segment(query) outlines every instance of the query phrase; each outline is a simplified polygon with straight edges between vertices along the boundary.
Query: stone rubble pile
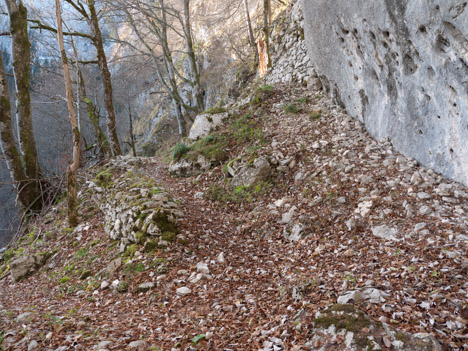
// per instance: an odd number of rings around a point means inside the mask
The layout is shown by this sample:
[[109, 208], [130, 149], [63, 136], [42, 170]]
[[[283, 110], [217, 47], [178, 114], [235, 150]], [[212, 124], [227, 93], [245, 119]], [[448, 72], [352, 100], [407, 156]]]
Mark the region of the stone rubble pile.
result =
[[287, 83], [294, 82], [309, 86], [313, 89], [321, 89], [321, 83], [316, 74], [313, 66], [308, 56], [306, 43], [304, 40], [304, 20], [301, 7], [299, 2], [295, 3], [292, 10], [286, 17], [281, 17], [275, 24], [275, 29], [272, 36], [273, 43], [272, 50], [272, 70], [268, 72], [265, 82], [267, 84]]
[[148, 245], [168, 246], [168, 242], [175, 240], [176, 230], [177, 219], [183, 215], [177, 204], [166, 191], [153, 185], [152, 181], [138, 171], [138, 167], [143, 165], [144, 160], [139, 158], [121, 157], [106, 164], [93, 181], [88, 182], [89, 190], [92, 194], [92, 198], [104, 215], [105, 232], [114, 240], [120, 239], [120, 251], [124, 252], [129, 245], [137, 243]]
[[200, 174], [206, 172], [211, 168], [212, 164], [202, 155], [198, 155], [196, 160], [188, 159], [183, 158], [177, 161], [172, 162], [169, 167], [169, 172], [173, 175], [181, 177], [187, 177]]

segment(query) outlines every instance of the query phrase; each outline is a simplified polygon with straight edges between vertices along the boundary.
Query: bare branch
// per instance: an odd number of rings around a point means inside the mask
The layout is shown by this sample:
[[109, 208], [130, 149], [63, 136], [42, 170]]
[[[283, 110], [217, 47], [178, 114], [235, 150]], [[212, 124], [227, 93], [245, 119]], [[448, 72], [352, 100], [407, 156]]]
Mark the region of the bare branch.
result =
[[[46, 30], [54, 33], [57, 34], [57, 29], [54, 28], [50, 26], [43, 24], [41, 21], [32, 19], [28, 19], [28, 22], [34, 23], [37, 25], [29, 27], [32, 29]], [[66, 36], [75, 36], [87, 38], [94, 41], [94, 37], [88, 34], [79, 32], [64, 32], [63, 34]]]

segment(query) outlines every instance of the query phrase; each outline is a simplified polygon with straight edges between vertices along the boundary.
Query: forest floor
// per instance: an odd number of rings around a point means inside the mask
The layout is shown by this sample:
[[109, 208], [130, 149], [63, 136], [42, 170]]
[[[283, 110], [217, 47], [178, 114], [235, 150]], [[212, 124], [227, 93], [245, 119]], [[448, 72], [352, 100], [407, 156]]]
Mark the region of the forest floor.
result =
[[[318, 349], [328, 341], [316, 340], [311, 344], [311, 327], [317, 312], [358, 290], [373, 289], [373, 297], [360, 296], [349, 301], [376, 321], [386, 322], [397, 330], [413, 333], [429, 333], [447, 350], [462, 350], [467, 346], [468, 290], [467, 189], [428, 170], [393, 150], [390, 142], [377, 142], [367, 134], [360, 123], [352, 119], [320, 93], [295, 86], [275, 86], [272, 95], [253, 108], [249, 105], [239, 107], [240, 116], [251, 110], [251, 123], [261, 131], [261, 141], [253, 140], [229, 149], [229, 157], [257, 158], [262, 156], [278, 161], [271, 178], [257, 191], [227, 188], [222, 164], [199, 176], [179, 178], [169, 175], [162, 156], [147, 160], [145, 171], [179, 201], [184, 215], [178, 225], [180, 238], [168, 247], [150, 254], [139, 252], [111, 279], [128, 282], [127, 291], [118, 292], [105, 284], [99, 274], [118, 254], [118, 246], [103, 233], [102, 214], [95, 212], [87, 215], [78, 229], [61, 232], [42, 244], [41, 250], [54, 247], [58, 252], [40, 272], [21, 282], [11, 284], [8, 277], [0, 280], [0, 329], [4, 350], [132, 350], [305, 350]], [[52, 232], [64, 218], [63, 204], [37, 223], [37, 231], [30, 235], [30, 242], [40, 233]], [[345, 341], [338, 336], [328, 343], [329, 349], [346, 350]], [[146, 292], [137, 292], [138, 284], [153, 282], [153, 288]], [[301, 227], [299, 241], [291, 240], [290, 231]], [[91, 276], [80, 280], [81, 267], [91, 269]], [[377, 341], [385, 351], [395, 347], [382, 340]], [[192, 280], [194, 272], [204, 273], [201, 281]]]

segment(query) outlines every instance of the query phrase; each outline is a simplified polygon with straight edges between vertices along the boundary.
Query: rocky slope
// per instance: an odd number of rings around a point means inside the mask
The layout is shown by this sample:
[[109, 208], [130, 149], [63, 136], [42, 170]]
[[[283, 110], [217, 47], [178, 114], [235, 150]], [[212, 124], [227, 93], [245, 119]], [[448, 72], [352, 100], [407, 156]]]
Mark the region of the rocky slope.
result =
[[[76, 228], [67, 228], [65, 203], [58, 204], [48, 215], [37, 220], [19, 246], [4, 253], [0, 267], [0, 345], [6, 350], [364, 350], [465, 350], [468, 330], [467, 282], [468, 258], [468, 189], [398, 153], [389, 141], [380, 142], [372, 138], [361, 123], [348, 115], [321, 91], [311, 89], [316, 82], [310, 66], [304, 62], [302, 79], [296, 73], [284, 84], [279, 70], [268, 77], [271, 86], [259, 81], [232, 104], [199, 118], [204, 123], [191, 138], [170, 151], [171, 165], [166, 154], [151, 158], [122, 158], [82, 173], [81, 203], [82, 223]], [[301, 35], [294, 31], [291, 37], [280, 42], [295, 48], [295, 57], [301, 57]], [[22, 261], [32, 262], [25, 278], [13, 283], [12, 271], [24, 266]], [[167, 211], [172, 226], [154, 220], [155, 214]], [[289, 59], [276, 57], [286, 72], [294, 72]]]
[[[224, 150], [231, 161], [212, 162], [214, 168], [198, 176], [177, 179], [168, 175], [167, 165], [154, 158], [139, 167], [175, 198], [186, 216], [178, 221], [179, 235], [172, 245], [147, 251], [141, 246], [121, 260], [117, 242], [110, 241], [103, 228], [102, 215], [85, 203], [83, 209], [90, 216], [74, 231], [60, 230], [60, 211], [36, 225], [38, 232], [58, 235], [56, 240], [40, 236], [27, 250], [58, 250], [44, 267], [29, 279], [13, 284], [4, 279], [0, 288], [0, 316], [5, 336], [2, 345], [8, 350], [33, 349], [59, 350], [186, 349], [276, 350], [365, 349], [369, 347], [400, 350], [435, 349], [464, 349], [466, 329], [467, 211], [467, 189], [424, 168], [394, 151], [389, 143], [378, 143], [367, 134], [361, 124], [348, 116], [319, 92], [311, 93], [302, 87], [282, 85], [256, 96], [253, 104], [237, 106], [238, 114], [204, 143], [205, 147], [217, 142], [222, 134], [229, 139]], [[249, 163], [259, 159], [268, 160], [270, 175], [252, 187], [229, 184], [227, 164], [235, 175]], [[186, 153], [207, 151], [199, 145]], [[247, 121], [249, 129], [240, 127]]]

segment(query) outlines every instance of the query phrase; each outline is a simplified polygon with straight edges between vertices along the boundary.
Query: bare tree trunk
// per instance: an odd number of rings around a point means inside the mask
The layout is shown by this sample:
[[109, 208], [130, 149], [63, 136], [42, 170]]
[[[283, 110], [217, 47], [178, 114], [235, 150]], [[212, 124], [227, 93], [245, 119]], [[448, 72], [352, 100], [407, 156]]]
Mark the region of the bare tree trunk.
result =
[[97, 56], [99, 68], [100, 68], [103, 82], [104, 95], [104, 99], [107, 116], [106, 120], [111, 148], [114, 156], [121, 155], [121, 150], [116, 128], [116, 117], [113, 102], [113, 93], [111, 75], [107, 64], [107, 60], [104, 49], [101, 31], [99, 25], [99, 21], [93, 0], [87, 0], [87, 4], [90, 12], [90, 24], [93, 34], [93, 41], [97, 51]]
[[264, 36], [265, 48], [267, 64], [267, 68], [271, 68], [272, 66], [271, 58], [270, 53], [270, 23], [271, 11], [270, 6], [271, 8], [270, 0], [264, 0], [263, 3], [263, 28]]
[[[36, 192], [30, 195], [37, 199], [41, 194], [41, 171], [38, 161], [38, 157], [33, 130], [31, 107], [30, 84], [30, 72], [31, 68], [30, 59], [30, 49], [31, 45], [29, 41], [28, 31], [27, 10], [20, 0], [18, 5], [17, 0], [5, 0], [8, 10], [10, 21], [10, 29], [12, 40], [12, 57], [16, 88], [17, 108], [17, 119], [19, 127], [20, 147], [23, 166], [26, 177], [30, 180], [35, 180]], [[41, 206], [34, 206], [38, 208]]]
[[200, 80], [200, 75], [195, 54], [193, 45], [192, 30], [190, 16], [190, 0], [184, 0], [184, 27], [186, 46], [191, 68], [191, 79], [193, 88], [193, 92], [195, 96], [198, 111], [204, 111], [204, 102], [201, 89]]
[[131, 107], [129, 103], [128, 107], [129, 117], [129, 129], [130, 139], [130, 143], [132, 150], [134, 158], [135, 157], [137, 156], [136, 150], [135, 139], [133, 131], [133, 121]]
[[173, 102], [179, 127], [179, 133], [182, 137], [186, 135], [185, 120], [181, 109], [182, 99], [178, 93], [178, 89], [177, 82], [175, 74], [175, 67], [173, 62], [172, 53], [169, 48], [169, 44], [167, 32], [167, 27], [168, 25], [164, 0], [159, 0], [160, 7], [161, 13], [161, 34], [159, 39], [161, 40], [161, 45], [163, 49], [163, 57], [164, 61], [168, 74], [169, 80], [174, 97]]
[[55, 0], [56, 7], [57, 27], [57, 34], [63, 67], [66, 89], [67, 106], [69, 111], [70, 121], [73, 134], [73, 159], [67, 170], [68, 207], [68, 219], [69, 225], [73, 227], [78, 224], [77, 195], [77, 172], [79, 167], [80, 157], [80, 134], [76, 117], [75, 112], [73, 97], [72, 83], [68, 63], [68, 61], [64, 45], [62, 23], [60, 0]]
[[84, 79], [82, 73], [80, 69], [78, 69], [79, 81], [80, 89], [83, 100], [85, 102], [87, 109], [87, 114], [90, 120], [94, 130], [98, 145], [99, 158], [112, 157], [112, 152], [109, 143], [105, 134], [100, 125], [100, 117], [96, 107], [92, 101], [87, 95]]
[[255, 61], [255, 65], [259, 64], [258, 63], [258, 53], [253, 32], [251, 21], [249, 9], [248, 0], [243, 0], [244, 4], [244, 10], [249, 36], [249, 42], [252, 50], [253, 50]]
[[173, 99], [172, 103], [176, 114], [176, 118], [178, 123], [179, 135], [184, 136], [186, 135], [186, 131], [185, 120], [182, 111], [181, 106], [177, 101]]
[[21, 157], [15, 143], [12, 127], [12, 122], [10, 98], [8, 86], [2, 58], [2, 53], [0, 50], [0, 115], [1, 147], [6, 159], [7, 164], [16, 193], [20, 203], [24, 208], [28, 208], [31, 204], [31, 200], [33, 200], [36, 192], [35, 180], [28, 180], [25, 174], [22, 164]]

